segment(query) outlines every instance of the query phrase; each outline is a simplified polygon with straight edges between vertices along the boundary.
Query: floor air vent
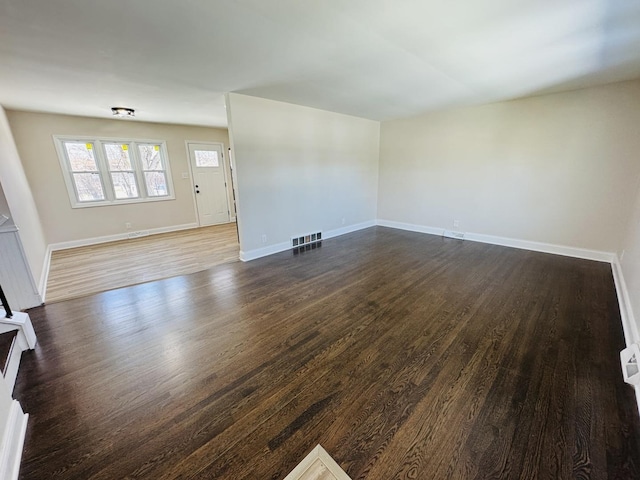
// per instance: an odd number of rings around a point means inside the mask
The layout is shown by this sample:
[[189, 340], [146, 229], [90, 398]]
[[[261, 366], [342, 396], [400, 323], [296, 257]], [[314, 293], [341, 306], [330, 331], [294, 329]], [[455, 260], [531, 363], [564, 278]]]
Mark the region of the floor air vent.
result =
[[321, 246], [322, 238], [322, 232], [315, 232], [299, 236], [291, 237], [291, 242], [294, 253], [298, 253], [318, 248]]

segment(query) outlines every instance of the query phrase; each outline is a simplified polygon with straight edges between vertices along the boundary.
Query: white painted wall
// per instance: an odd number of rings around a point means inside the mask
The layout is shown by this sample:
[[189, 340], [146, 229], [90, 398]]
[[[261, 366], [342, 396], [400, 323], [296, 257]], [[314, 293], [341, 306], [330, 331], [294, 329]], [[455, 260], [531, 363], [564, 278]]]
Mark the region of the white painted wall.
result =
[[0, 432], [4, 432], [6, 427], [7, 422], [10, 408], [12, 401], [11, 393], [4, 377], [0, 375]]
[[38, 286], [42, 275], [47, 248], [47, 244], [41, 222], [40, 216], [19, 155], [16, 146], [4, 108], [0, 107], [0, 182], [7, 205], [11, 213], [13, 223], [18, 226], [22, 244], [33, 278]]
[[[378, 122], [290, 104], [237, 94], [229, 94], [227, 99], [230, 134], [236, 167], [240, 238], [241, 249], [244, 253], [290, 241], [291, 236], [319, 230], [326, 232], [375, 220], [378, 174], [379, 126]], [[262, 243], [262, 235], [266, 235], [267, 243]]]
[[[225, 150], [229, 143], [227, 129], [149, 123], [134, 121], [91, 118], [18, 111], [8, 111], [7, 115], [30, 187], [41, 215], [44, 233], [48, 243], [53, 244], [76, 241], [126, 233], [125, 222], [131, 223], [134, 231], [196, 224], [197, 220], [191, 180], [182, 178], [182, 173], [190, 171], [185, 141], [223, 143]], [[176, 200], [72, 209], [54, 144], [52, 135], [70, 135], [112, 138], [152, 139], [166, 141]]]
[[609, 252], [616, 252], [632, 208], [640, 171], [640, 80], [575, 91], [429, 114], [413, 118], [386, 122], [381, 124], [380, 179], [377, 218], [416, 225], [453, 229], [453, 221], [458, 219], [461, 231]]

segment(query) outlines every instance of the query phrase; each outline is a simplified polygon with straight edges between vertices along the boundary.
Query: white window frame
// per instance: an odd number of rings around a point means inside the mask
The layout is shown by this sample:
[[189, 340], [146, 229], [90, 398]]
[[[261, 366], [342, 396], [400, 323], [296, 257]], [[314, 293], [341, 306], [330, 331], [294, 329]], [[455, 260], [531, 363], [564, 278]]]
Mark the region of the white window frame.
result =
[[[53, 139], [71, 204], [72, 208], [81, 208], [173, 200], [175, 196], [166, 142], [161, 140], [77, 136], [53, 135]], [[95, 158], [104, 193], [105, 199], [92, 201], [80, 201], [73, 178], [73, 173], [64, 143], [65, 142], [93, 143], [94, 158]], [[105, 144], [115, 144], [128, 145], [129, 155], [137, 184], [138, 198], [116, 199], [114, 187], [104, 148]], [[149, 196], [142, 163], [137, 145], [160, 145], [160, 152], [166, 178], [167, 190], [167, 195], [161, 196]]]

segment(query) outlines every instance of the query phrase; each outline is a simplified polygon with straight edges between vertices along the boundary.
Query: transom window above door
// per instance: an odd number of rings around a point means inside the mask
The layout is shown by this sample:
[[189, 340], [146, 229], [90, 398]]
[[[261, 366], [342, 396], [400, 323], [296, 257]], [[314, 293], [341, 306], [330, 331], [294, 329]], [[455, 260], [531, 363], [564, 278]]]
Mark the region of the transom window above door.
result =
[[174, 199], [173, 191], [165, 141], [147, 141], [127, 139], [104, 139], [81, 137], [53, 136], [70, 199], [73, 208]]

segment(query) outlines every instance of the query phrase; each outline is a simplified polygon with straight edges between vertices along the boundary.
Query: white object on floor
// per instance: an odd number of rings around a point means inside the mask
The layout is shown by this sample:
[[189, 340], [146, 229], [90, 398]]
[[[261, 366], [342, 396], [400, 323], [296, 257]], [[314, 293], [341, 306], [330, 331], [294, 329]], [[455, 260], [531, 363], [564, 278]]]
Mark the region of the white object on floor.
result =
[[317, 445], [284, 480], [352, 480], [342, 469], [320, 445]]

